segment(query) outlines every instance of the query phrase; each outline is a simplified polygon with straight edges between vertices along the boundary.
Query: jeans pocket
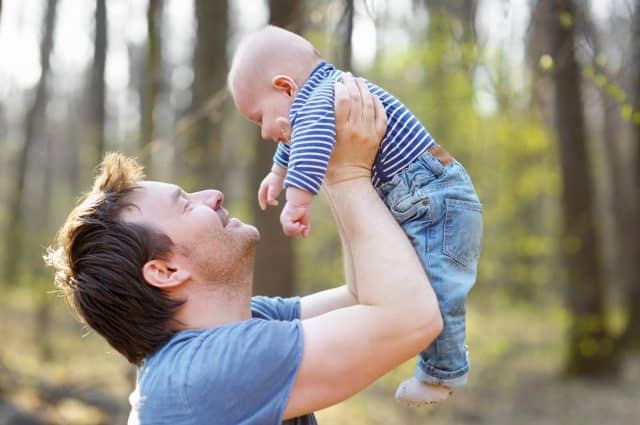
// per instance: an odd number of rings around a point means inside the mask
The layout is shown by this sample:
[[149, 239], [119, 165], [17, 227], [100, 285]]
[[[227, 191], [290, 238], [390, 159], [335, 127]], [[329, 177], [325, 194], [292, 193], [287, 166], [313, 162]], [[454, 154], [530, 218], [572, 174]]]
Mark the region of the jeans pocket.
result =
[[471, 265], [479, 259], [482, 234], [482, 205], [478, 202], [458, 200], [459, 199], [445, 199], [446, 205], [444, 229], [443, 253], [464, 267]]
[[428, 213], [429, 207], [429, 200], [426, 198], [415, 193], [413, 194], [406, 194], [402, 196], [396, 197], [391, 201], [388, 197], [386, 201], [389, 209], [398, 223], [403, 226], [415, 220], [424, 218], [425, 220], [429, 221], [430, 214]]

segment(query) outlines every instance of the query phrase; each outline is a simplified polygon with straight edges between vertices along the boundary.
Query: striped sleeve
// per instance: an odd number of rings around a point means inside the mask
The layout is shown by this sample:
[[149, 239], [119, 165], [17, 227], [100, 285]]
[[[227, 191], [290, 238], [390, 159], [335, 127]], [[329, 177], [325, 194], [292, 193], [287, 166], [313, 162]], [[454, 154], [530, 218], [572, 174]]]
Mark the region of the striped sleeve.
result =
[[285, 187], [295, 187], [316, 195], [320, 190], [335, 141], [334, 92], [333, 82], [328, 80], [316, 89], [296, 115], [292, 131], [287, 176], [285, 180]]
[[280, 166], [284, 168], [288, 168], [289, 159], [290, 151], [290, 146], [286, 144], [279, 143], [276, 151], [273, 158], [273, 162]]

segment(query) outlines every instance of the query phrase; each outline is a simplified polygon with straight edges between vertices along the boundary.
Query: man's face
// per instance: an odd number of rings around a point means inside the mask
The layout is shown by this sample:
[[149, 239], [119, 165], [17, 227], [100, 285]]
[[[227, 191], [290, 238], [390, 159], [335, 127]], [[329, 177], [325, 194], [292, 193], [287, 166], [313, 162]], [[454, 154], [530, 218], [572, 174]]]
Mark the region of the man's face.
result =
[[168, 236], [174, 243], [173, 253], [184, 255], [192, 265], [194, 275], [206, 280], [210, 278], [210, 273], [220, 272], [243, 260], [243, 256], [250, 255], [253, 247], [259, 238], [259, 234], [256, 228], [230, 216], [227, 210], [222, 207], [224, 198], [222, 192], [215, 190], [206, 190], [187, 194], [178, 186], [166, 183], [150, 181], [143, 181], [133, 193], [130, 201], [137, 207], [130, 208], [122, 213], [122, 218], [127, 221], [136, 222], [148, 225]]

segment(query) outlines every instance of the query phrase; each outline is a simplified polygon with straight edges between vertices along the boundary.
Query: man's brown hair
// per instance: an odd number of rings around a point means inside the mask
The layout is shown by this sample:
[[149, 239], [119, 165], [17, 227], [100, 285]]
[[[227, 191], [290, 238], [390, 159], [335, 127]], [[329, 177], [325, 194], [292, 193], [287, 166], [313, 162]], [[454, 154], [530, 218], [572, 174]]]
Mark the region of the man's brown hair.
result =
[[136, 207], [130, 201], [131, 192], [138, 188], [139, 181], [144, 177], [142, 168], [135, 160], [116, 153], [110, 153], [105, 156], [91, 191], [85, 195], [71, 212], [58, 233], [56, 246], [48, 248], [45, 258], [46, 263], [55, 269], [55, 285], [82, 321], [102, 336], [132, 363], [137, 365], [173, 335], [170, 325], [173, 315], [182, 302], [170, 299], [163, 291], [146, 283], [142, 273], [143, 264], [153, 259], [164, 258], [171, 252], [173, 244], [169, 237], [147, 226], [126, 222], [118, 217], [125, 208]]

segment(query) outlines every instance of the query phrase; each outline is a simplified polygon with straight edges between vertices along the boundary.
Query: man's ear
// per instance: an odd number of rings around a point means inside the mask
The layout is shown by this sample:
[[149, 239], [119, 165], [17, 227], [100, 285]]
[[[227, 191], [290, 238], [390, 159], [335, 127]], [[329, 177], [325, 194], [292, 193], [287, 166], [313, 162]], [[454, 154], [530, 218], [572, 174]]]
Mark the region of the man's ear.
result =
[[290, 76], [282, 74], [278, 74], [272, 78], [272, 85], [276, 90], [280, 90], [286, 92], [289, 96], [294, 97], [298, 90], [298, 87], [296, 83]]
[[148, 284], [163, 289], [172, 289], [186, 282], [191, 276], [190, 272], [175, 264], [167, 260], [155, 259], [147, 262], [143, 267], [142, 271], [144, 279]]

